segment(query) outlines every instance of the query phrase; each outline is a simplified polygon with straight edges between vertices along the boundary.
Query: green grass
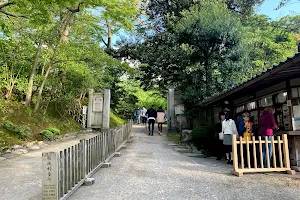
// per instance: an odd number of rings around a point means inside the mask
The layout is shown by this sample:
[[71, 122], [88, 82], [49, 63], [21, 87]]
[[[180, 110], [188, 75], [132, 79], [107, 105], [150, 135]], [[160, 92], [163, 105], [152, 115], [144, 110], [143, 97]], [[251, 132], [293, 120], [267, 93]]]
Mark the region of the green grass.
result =
[[[54, 106], [49, 106], [45, 115], [39, 114], [33, 114], [31, 108], [26, 106], [21, 103], [13, 101], [7, 101], [0, 99], [0, 153], [3, 149], [7, 149], [16, 144], [20, 145], [27, 141], [36, 140], [40, 140], [44, 139], [39, 135], [43, 130], [51, 128], [53, 129], [57, 129], [60, 131], [60, 135], [63, 135], [67, 133], [79, 131], [81, 128], [80, 124], [71, 118], [61, 117]], [[6, 129], [4, 128], [4, 122], [8, 120], [11, 121], [14, 125], [19, 126], [26, 126], [30, 128], [32, 132], [32, 137], [25, 139], [26, 140], [19, 139], [18, 135], [14, 134]], [[118, 117], [111, 109], [110, 120], [110, 127], [113, 128], [121, 125], [126, 123], [128, 121]]]
[[128, 121], [126, 120], [125, 120], [116, 115], [113, 110], [110, 110], [110, 128], [118, 127], [119, 126], [126, 123]]
[[175, 132], [169, 132], [171, 133], [167, 133], [167, 137], [173, 142], [176, 144], [179, 144], [180, 142], [180, 134]]
[[[51, 127], [60, 130], [61, 134], [63, 135], [67, 133], [77, 131], [81, 129], [80, 124], [73, 120], [71, 117], [67, 119], [60, 116], [57, 112], [55, 108], [49, 107], [45, 115], [39, 114], [32, 114], [32, 109], [26, 106], [21, 103], [13, 101], [8, 101], [0, 100], [0, 151], [16, 144], [21, 144], [26, 141], [35, 140], [42, 140], [42, 139], [39, 133], [43, 130]], [[23, 140], [19, 139], [17, 135], [10, 132], [3, 126], [6, 120], [11, 121], [14, 125], [21, 126], [26, 126], [30, 128], [32, 132], [32, 138]]]

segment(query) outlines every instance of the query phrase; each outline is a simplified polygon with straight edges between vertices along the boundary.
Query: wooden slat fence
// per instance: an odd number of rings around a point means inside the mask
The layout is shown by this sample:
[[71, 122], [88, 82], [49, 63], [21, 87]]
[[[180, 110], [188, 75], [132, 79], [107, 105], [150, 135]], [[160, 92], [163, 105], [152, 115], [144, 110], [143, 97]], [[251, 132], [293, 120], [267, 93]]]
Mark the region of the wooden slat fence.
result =
[[[260, 135], [257, 141], [254, 136], [243, 141], [241, 137], [237, 139], [236, 134], [232, 136], [233, 166], [234, 168], [232, 174], [239, 176], [243, 176], [243, 173], [252, 172], [282, 172], [284, 171], [290, 174], [295, 174], [295, 171], [291, 170], [290, 165], [287, 134], [283, 134], [282, 136], [272, 137], [270, 141], [267, 138], [263, 139]], [[263, 156], [264, 158], [263, 148], [265, 148], [266, 164], [266, 168], [264, 165]], [[268, 144], [270, 144], [272, 149], [271, 159], [269, 153], [270, 149]]]
[[83, 139], [78, 143], [59, 152], [53, 152], [43, 153], [43, 200], [62, 200], [66, 199], [84, 183], [86, 179], [90, 177], [105, 163], [112, 159], [115, 155], [124, 145], [127, 141], [129, 139], [132, 127], [132, 120], [127, 123], [114, 129], [111, 129], [107, 132], [102, 132], [94, 137], [89, 139]]

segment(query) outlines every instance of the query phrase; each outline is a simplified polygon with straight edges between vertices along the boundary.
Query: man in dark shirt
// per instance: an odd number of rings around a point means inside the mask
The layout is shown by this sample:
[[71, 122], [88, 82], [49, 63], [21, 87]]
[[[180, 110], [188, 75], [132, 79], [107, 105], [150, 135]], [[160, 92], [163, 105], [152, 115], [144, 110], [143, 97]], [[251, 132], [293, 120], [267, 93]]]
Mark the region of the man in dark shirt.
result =
[[[154, 106], [153, 104], [149, 110], [147, 110], [146, 115], [148, 115], [148, 123], [149, 127], [148, 125], [149, 130], [149, 134], [147, 135], [150, 135], [150, 132], [153, 137], [154, 127], [154, 125], [156, 117], [157, 117], [157, 113], [155, 109], [154, 110]], [[150, 125], [152, 125], [152, 131], [150, 131]]]

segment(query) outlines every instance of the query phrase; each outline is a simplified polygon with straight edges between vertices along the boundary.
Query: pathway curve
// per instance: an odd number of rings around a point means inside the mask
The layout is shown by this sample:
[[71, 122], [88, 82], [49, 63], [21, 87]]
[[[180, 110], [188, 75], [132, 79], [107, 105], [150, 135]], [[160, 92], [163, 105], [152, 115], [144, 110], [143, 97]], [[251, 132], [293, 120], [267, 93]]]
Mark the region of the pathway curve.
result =
[[192, 199], [207, 200], [219, 199], [222, 200], [247, 200], [251, 199], [260, 200], [300, 200], [300, 180], [295, 180], [281, 176], [275, 176], [263, 174], [249, 174], [242, 177], [236, 177], [230, 174], [232, 166], [224, 163], [226, 161], [217, 161], [211, 158], [191, 158], [177, 152], [170, 146], [166, 136], [148, 136], [143, 126], [134, 126], [132, 136], [133, 142], [127, 145], [127, 148], [121, 151], [121, 157], [116, 157], [111, 160], [112, 167], [100, 169], [94, 176], [96, 182], [91, 186], [82, 186], [68, 199], [73, 200], [82, 200], [86, 199], [93, 200], [156, 200], [160, 199], [177, 200], [188, 200]]

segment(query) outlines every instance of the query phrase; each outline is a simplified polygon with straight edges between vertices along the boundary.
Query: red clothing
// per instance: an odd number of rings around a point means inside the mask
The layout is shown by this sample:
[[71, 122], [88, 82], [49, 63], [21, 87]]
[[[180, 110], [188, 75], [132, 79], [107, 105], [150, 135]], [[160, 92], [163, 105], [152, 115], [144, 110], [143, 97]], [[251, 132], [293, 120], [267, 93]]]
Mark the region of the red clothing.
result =
[[274, 115], [271, 113], [267, 111], [264, 111], [262, 115], [259, 118], [259, 126], [258, 135], [261, 136], [273, 136], [273, 129], [278, 129], [278, 127], [275, 121]]

